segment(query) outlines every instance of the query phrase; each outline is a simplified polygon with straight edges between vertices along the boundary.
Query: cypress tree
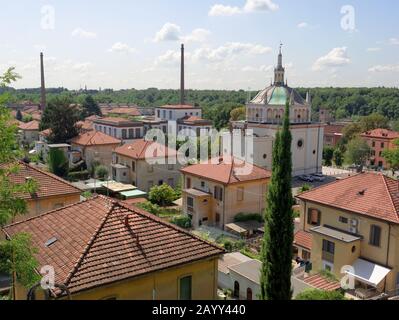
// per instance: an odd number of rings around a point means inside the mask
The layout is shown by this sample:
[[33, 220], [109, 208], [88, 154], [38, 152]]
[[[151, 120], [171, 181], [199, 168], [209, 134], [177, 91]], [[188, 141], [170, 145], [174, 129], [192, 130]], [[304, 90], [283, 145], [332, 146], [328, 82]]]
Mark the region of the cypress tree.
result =
[[291, 284], [292, 262], [292, 251], [294, 227], [292, 206], [293, 202], [291, 181], [292, 179], [292, 157], [291, 148], [292, 138], [290, 130], [289, 111], [289, 104], [287, 101], [283, 128], [276, 135], [275, 144], [273, 150], [273, 164], [271, 181], [269, 185], [267, 197], [267, 208], [265, 214], [265, 232], [261, 254], [262, 258], [261, 283], [261, 299], [266, 300], [290, 300], [292, 297]]

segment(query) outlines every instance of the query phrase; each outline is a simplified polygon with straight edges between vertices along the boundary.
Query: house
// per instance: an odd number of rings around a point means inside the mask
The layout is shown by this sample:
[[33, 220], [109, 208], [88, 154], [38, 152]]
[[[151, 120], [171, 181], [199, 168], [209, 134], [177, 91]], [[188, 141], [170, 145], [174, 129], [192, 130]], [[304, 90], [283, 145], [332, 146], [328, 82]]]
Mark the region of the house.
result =
[[220, 289], [227, 289], [231, 291], [233, 298], [241, 300], [257, 300], [260, 293], [260, 278], [261, 262], [250, 258], [238, 252], [231, 253], [226, 253], [219, 258], [218, 267], [218, 284]]
[[343, 135], [343, 129], [345, 128], [345, 124], [342, 124], [334, 123], [332, 124], [327, 124], [324, 128], [324, 146], [329, 146], [335, 148], [339, 141], [342, 139]]
[[81, 190], [75, 187], [66, 181], [50, 173], [40, 170], [37, 168], [23, 162], [19, 162], [19, 171], [10, 176], [11, 183], [20, 184], [30, 179], [34, 180], [38, 186], [38, 190], [33, 194], [24, 193], [20, 195], [20, 198], [26, 200], [28, 208], [27, 214], [16, 219], [17, 220], [25, 219], [31, 217], [62, 207], [79, 202], [80, 198]]
[[[179, 170], [181, 166], [176, 159], [178, 152], [154, 141], [148, 141], [141, 139], [128, 144], [116, 148], [114, 154], [114, 161], [112, 167], [113, 179], [120, 182], [131, 183], [143, 191], [149, 192], [152, 187], [156, 185], [161, 185], [165, 183], [174, 188], [180, 183], [180, 174]], [[172, 163], [169, 162], [172, 158]]]
[[121, 144], [120, 140], [99, 131], [90, 131], [81, 134], [71, 140], [71, 146], [73, 150], [81, 152], [82, 157], [85, 161], [88, 168], [91, 168], [94, 162], [96, 162], [106, 166], [110, 169], [112, 162], [112, 154], [115, 149]]
[[201, 135], [201, 131], [203, 131], [206, 136], [212, 129], [213, 125], [212, 126], [212, 121], [203, 119], [201, 117], [195, 116], [185, 116], [184, 118], [180, 119], [177, 121], [178, 133], [181, 135], [185, 136], [198, 137]]
[[29, 145], [38, 140], [39, 138], [39, 125], [40, 125], [39, 121], [34, 120], [27, 123], [21, 123], [18, 127], [18, 128], [21, 132], [21, 137], [20, 135], [21, 142], [22, 142]]
[[[217, 246], [204, 241], [185, 231], [157, 217], [135, 207], [131, 207], [107, 197], [97, 196], [89, 200], [47, 213], [29, 220], [4, 227], [3, 230], [9, 240], [21, 232], [30, 234], [33, 246], [38, 250], [36, 254], [40, 271], [41, 266], [53, 266], [56, 284], [65, 286], [67, 290], [63, 291], [56, 289], [49, 292], [50, 299], [67, 299], [67, 291], [73, 300], [215, 300], [217, 291], [218, 257], [225, 252]], [[27, 298], [27, 289], [17, 284], [14, 288], [17, 301]]]
[[354, 270], [350, 274], [356, 281], [356, 288], [368, 294], [384, 292], [391, 293], [399, 288], [399, 185], [397, 181], [381, 174], [373, 173], [362, 173], [331, 183], [296, 196], [300, 200], [301, 212], [301, 230], [295, 236], [294, 245], [303, 258], [311, 260], [313, 271], [326, 270], [333, 273], [339, 280], [346, 274], [341, 270], [345, 266], [352, 266]]
[[385, 129], [375, 129], [361, 134], [361, 138], [367, 142], [371, 149], [371, 155], [368, 161], [368, 165], [373, 167], [377, 167], [383, 169], [389, 169], [390, 167], [386, 161], [383, 156], [383, 152], [387, 150], [391, 150], [397, 147], [394, 143], [399, 137], [399, 132], [397, 132]]
[[101, 118], [93, 121], [94, 129], [108, 135], [120, 140], [126, 143], [132, 142], [134, 140], [143, 138], [144, 134], [144, 124], [140, 121], [135, 121], [123, 118], [115, 118], [110, 117], [106, 118]]
[[226, 225], [233, 222], [236, 215], [240, 213], [262, 213], [265, 207], [265, 195], [267, 191], [267, 186], [271, 176], [271, 172], [259, 167], [231, 157], [213, 159], [206, 163], [202, 163], [188, 166], [180, 170], [183, 175], [184, 186], [183, 187], [183, 211], [191, 217], [194, 227], [206, 224], [225, 229]]

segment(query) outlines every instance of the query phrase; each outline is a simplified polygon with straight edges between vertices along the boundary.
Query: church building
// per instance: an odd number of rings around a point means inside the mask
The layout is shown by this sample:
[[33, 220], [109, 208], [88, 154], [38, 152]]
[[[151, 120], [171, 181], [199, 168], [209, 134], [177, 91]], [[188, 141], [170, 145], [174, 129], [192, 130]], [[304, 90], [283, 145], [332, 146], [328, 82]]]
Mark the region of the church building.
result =
[[318, 173], [322, 171], [323, 138], [324, 132], [324, 125], [320, 123], [313, 123], [311, 115], [312, 105], [310, 94], [308, 92], [305, 100], [295, 89], [289, 87], [285, 79], [285, 69], [283, 66], [283, 58], [280, 45], [277, 66], [274, 71], [274, 83], [258, 93], [246, 106], [246, 121], [231, 122], [231, 128], [244, 130], [248, 136], [249, 130], [253, 131], [253, 150], [248, 150], [250, 146], [246, 144], [246, 160], [264, 168], [270, 170], [272, 165], [272, 153], [274, 141], [276, 134], [282, 125], [285, 111], [286, 102], [288, 101], [290, 105], [290, 127], [293, 139], [292, 146], [293, 176]]

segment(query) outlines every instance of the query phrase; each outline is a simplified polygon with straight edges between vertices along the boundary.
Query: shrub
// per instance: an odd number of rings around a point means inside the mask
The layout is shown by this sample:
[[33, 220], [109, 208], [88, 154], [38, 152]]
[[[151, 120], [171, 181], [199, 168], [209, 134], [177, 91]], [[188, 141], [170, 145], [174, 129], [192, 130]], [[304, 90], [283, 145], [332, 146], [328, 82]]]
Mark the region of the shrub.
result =
[[48, 162], [50, 172], [60, 177], [64, 177], [67, 176], [69, 169], [69, 163], [64, 153], [65, 152], [59, 149], [53, 148], [51, 148], [49, 154], [49, 164]]
[[95, 172], [97, 178], [101, 180], [105, 180], [108, 176], [108, 168], [106, 166], [100, 165], [96, 167]]
[[232, 252], [233, 250], [233, 243], [228, 240], [226, 240], [223, 244], [224, 249], [229, 252]]
[[172, 223], [182, 228], [188, 229], [191, 228], [192, 224], [191, 222], [191, 218], [187, 216], [177, 216], [179, 217], [175, 217], [171, 220], [171, 224]]
[[313, 289], [309, 289], [297, 295], [296, 300], [346, 300], [346, 299], [343, 293], [339, 291], [326, 291]]
[[311, 190], [312, 188], [312, 186], [310, 184], [306, 183], [305, 184], [304, 183], [300, 189], [299, 188], [299, 193], [303, 193]]
[[73, 181], [86, 180], [90, 178], [90, 174], [89, 171], [85, 170], [83, 171], [69, 172], [68, 176], [68, 180]]
[[159, 216], [161, 211], [159, 206], [148, 201], [146, 202], [137, 204], [138, 207], [154, 215]]
[[248, 214], [244, 213], [240, 213], [236, 215], [234, 219], [235, 222], [239, 222], [254, 221], [263, 222], [264, 220], [261, 214], [256, 213]]
[[150, 190], [149, 195], [149, 200], [154, 204], [156, 204], [160, 206], [167, 206], [172, 204], [175, 199], [175, 192], [173, 188], [166, 184], [164, 184], [160, 186], [155, 186]]

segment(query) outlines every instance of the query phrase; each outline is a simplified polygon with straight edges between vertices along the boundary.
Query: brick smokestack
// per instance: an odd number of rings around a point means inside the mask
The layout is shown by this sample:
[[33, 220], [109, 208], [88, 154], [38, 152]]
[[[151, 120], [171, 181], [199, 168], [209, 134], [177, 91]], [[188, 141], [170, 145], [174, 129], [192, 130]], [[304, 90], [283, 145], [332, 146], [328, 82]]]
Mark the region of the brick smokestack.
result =
[[181, 79], [180, 98], [180, 104], [183, 105], [185, 104], [185, 76], [184, 63], [185, 65], [184, 56], [184, 44], [182, 44], [181, 47]]
[[40, 53], [40, 59], [41, 77], [41, 93], [40, 108], [43, 112], [45, 110], [46, 106], [46, 94], [45, 83], [44, 68], [43, 53]]

